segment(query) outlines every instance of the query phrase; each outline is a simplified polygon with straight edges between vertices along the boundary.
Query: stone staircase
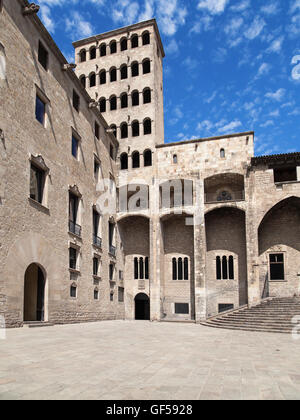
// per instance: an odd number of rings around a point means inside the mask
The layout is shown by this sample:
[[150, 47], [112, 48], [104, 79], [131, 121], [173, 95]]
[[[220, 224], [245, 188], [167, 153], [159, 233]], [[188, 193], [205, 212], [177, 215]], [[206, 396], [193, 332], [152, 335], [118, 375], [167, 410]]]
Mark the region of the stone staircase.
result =
[[298, 316], [300, 317], [300, 297], [295, 297], [293, 298], [276, 298], [265, 301], [259, 305], [251, 308], [247, 307], [243, 309], [228, 312], [209, 319], [201, 324], [210, 327], [235, 330], [256, 331], [262, 331], [276, 333], [291, 333], [295, 326], [292, 322], [293, 317]]

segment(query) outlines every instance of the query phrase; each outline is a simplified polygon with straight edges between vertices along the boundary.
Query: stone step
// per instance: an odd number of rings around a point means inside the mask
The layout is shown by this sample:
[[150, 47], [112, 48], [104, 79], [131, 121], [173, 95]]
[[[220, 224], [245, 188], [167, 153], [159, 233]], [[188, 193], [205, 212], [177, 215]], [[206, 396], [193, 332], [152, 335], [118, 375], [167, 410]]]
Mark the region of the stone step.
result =
[[277, 329], [268, 328], [264, 328], [262, 327], [258, 329], [258, 328], [249, 327], [229, 326], [224, 325], [212, 324], [209, 322], [205, 323], [202, 323], [201, 325], [213, 328], [216, 328], [230, 330], [238, 330], [256, 332], [260, 332], [277, 333], [290, 334], [291, 332], [284, 329], [276, 328]]
[[260, 314], [229, 314], [223, 318], [232, 319], [263, 319], [270, 320], [268, 319], [281, 320], [291, 320], [294, 316], [298, 316], [294, 314], [291, 314], [291, 316], [287, 314], [282, 315], [270, 314], [264, 314], [266, 315]]
[[286, 323], [278, 322], [259, 321], [253, 322], [240, 320], [232, 321], [229, 320], [227, 321], [223, 319], [221, 320], [216, 319], [208, 322], [214, 323], [228, 325], [237, 325], [246, 326], [261, 327], [259, 326], [268, 327], [275, 327], [293, 329], [294, 327], [293, 323], [287, 322]]
[[54, 326], [54, 324], [49, 322], [37, 322], [34, 321], [30, 322], [24, 322], [23, 326], [26, 328], [35, 328], [50, 327]]

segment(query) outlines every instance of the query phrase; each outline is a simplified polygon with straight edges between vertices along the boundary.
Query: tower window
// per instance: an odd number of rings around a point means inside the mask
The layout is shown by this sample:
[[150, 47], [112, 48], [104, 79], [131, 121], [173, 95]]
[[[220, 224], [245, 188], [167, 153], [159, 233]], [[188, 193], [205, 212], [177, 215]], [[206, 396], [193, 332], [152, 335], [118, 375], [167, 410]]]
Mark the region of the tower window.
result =
[[96, 59], [96, 47], [92, 47], [90, 50], [90, 60]]
[[100, 57], [106, 56], [107, 52], [106, 47], [107, 49], [106, 44], [101, 44], [100, 49]]
[[81, 63], [86, 62], [86, 51], [84, 50], [82, 50], [79, 55], [80, 55], [80, 61]]
[[138, 106], [139, 104], [139, 93], [138, 91], [134, 91], [133, 93], [132, 91], [132, 106]]
[[110, 50], [111, 54], [115, 54], [117, 51], [117, 45], [116, 41], [112, 41], [110, 45]]
[[132, 168], [139, 168], [140, 166], [140, 156], [139, 152], [135, 151], [137, 152], [133, 152], [132, 157]]
[[121, 96], [121, 108], [123, 109], [128, 107], [128, 95], [125, 93], [124, 92]]
[[139, 42], [138, 35], [133, 35], [131, 39], [131, 47], [133, 48], [137, 48], [139, 46]]
[[149, 59], [147, 59], [143, 61], [143, 74], [147, 74], [151, 72], [151, 63]]
[[145, 167], [149, 167], [152, 166], [152, 152], [151, 150], [148, 150], [144, 151], [144, 165]]
[[86, 88], [86, 79], [85, 75], [83, 75], [80, 77], [80, 81], [83, 87]]
[[100, 111], [101, 113], [105, 113], [106, 111], [106, 100], [105, 98], [101, 98], [99, 102], [100, 107]]
[[127, 170], [128, 168], [128, 157], [127, 153], [122, 153], [120, 157], [121, 166], [121, 170]]
[[132, 63], [131, 67], [132, 77], [136, 77], [139, 76], [139, 66], [138, 62], [133, 62], [135, 63]]
[[144, 90], [143, 95], [144, 104], [145, 104], [151, 103], [151, 89], [148, 88]]
[[96, 77], [95, 73], [92, 73], [90, 76], [90, 87], [95, 87], [96, 85]]
[[146, 119], [144, 122], [144, 135], [146, 135], [151, 134], [152, 130], [152, 123], [150, 119]]
[[112, 68], [111, 70], [110, 68], [110, 82], [116, 82], [117, 80], [117, 72], [116, 68]]
[[144, 32], [142, 36], [143, 45], [147, 45], [150, 44], [150, 34], [147, 30], [147, 32]]
[[45, 70], [48, 70], [48, 58], [49, 56], [48, 52], [40, 41], [39, 40], [38, 55], [38, 60], [41, 65], [42, 65]]
[[140, 129], [139, 122], [137, 121], [133, 121], [132, 124], [132, 136], [135, 137], [139, 136], [140, 134]]
[[121, 139], [129, 138], [128, 137], [128, 124], [126, 123], [122, 123], [121, 126]]
[[128, 48], [128, 42], [126, 38], [124, 38], [122, 39], [120, 45], [121, 43], [121, 51], [126, 51]]
[[117, 109], [117, 98], [116, 96], [112, 96], [110, 99], [110, 110], [112, 111]]
[[123, 65], [123, 67], [122, 65], [120, 70], [121, 74], [121, 80], [127, 79], [128, 77], [128, 72], [127, 65]]
[[102, 70], [99, 75], [100, 79], [100, 85], [106, 84], [106, 71], [104, 70]]

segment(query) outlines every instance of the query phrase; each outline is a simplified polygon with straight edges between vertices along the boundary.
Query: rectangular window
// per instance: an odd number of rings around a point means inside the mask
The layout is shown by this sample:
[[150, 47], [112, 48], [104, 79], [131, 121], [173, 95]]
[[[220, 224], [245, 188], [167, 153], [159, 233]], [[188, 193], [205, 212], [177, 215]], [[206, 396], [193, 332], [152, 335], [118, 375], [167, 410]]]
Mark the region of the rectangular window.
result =
[[114, 264], [110, 264], [109, 267], [109, 279], [112, 283], [114, 280]]
[[288, 168], [274, 168], [274, 182], [277, 183], [284, 182], [288, 182], [297, 181], [297, 168], [295, 167], [290, 167]]
[[123, 281], [123, 271], [119, 270], [119, 280], [122, 281]]
[[98, 123], [96, 121], [95, 124], [94, 130], [95, 134], [95, 136], [99, 141], [100, 135], [100, 127]]
[[69, 247], [69, 268], [75, 270], [77, 269], [77, 251], [76, 249], [71, 247], [70, 249]]
[[114, 293], [112, 292], [110, 292], [110, 301], [113, 302], [114, 300]]
[[41, 204], [43, 203], [44, 186], [45, 182], [45, 172], [31, 164], [30, 179], [30, 198], [36, 201]]
[[118, 289], [118, 301], [120, 302], [124, 302], [124, 288], [120, 287]]
[[79, 202], [79, 197], [78, 197], [70, 192], [69, 193], [69, 231], [72, 233], [78, 235], [76, 236], [81, 236], [81, 227], [78, 223]]
[[75, 286], [71, 286], [70, 291], [70, 297], [72, 298], [76, 298], [77, 296], [77, 288]]
[[270, 280], [283, 280], [285, 279], [284, 266], [284, 254], [270, 254], [269, 259], [270, 257]]
[[98, 276], [99, 270], [99, 259], [96, 257], [94, 257], [93, 260], [93, 274], [94, 276]]
[[37, 121], [39, 121], [44, 127], [45, 125], [46, 108], [46, 104], [37, 94], [36, 96], [36, 102], [35, 113]]
[[39, 40], [38, 55], [38, 60], [41, 65], [42, 65], [45, 70], [48, 70], [48, 52], [40, 41]]
[[78, 160], [78, 158], [79, 142], [77, 138], [73, 135], [72, 136], [72, 156]]
[[99, 300], [99, 292], [96, 288], [94, 291], [94, 300]]
[[77, 112], [79, 112], [80, 102], [80, 98], [78, 94], [77, 94], [75, 90], [73, 90], [73, 106]]
[[175, 314], [189, 314], [189, 304], [187, 303], [175, 303]]
[[96, 183], [98, 183], [99, 179], [100, 169], [100, 165], [97, 159], [95, 157], [94, 162], [94, 178]]
[[218, 307], [218, 312], [221, 313], [229, 310], [233, 310], [234, 309], [234, 305], [232, 304], [219, 304]]

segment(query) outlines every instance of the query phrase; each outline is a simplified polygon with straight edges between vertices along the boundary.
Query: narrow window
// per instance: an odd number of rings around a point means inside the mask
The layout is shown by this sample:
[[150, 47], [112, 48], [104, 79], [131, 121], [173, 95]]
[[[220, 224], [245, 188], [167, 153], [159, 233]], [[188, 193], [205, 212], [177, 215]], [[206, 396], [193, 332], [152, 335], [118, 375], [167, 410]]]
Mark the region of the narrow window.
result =
[[101, 98], [99, 102], [100, 110], [101, 113], [105, 113], [106, 111], [106, 100], [105, 98]]
[[36, 118], [44, 127], [45, 123], [46, 107], [46, 103], [37, 95], [36, 96], [36, 105], [35, 112]]
[[100, 216], [100, 214], [95, 210], [93, 210], [93, 245], [94, 245], [99, 248], [101, 248], [102, 242], [102, 240], [99, 235]]
[[70, 287], [70, 297], [72, 298], [76, 298], [77, 296], [77, 287], [73, 285]]
[[139, 66], [138, 62], [133, 62], [131, 66], [132, 77], [136, 77], [139, 76]]
[[222, 278], [221, 262], [221, 258], [218, 256], [216, 259], [216, 276], [217, 280], [221, 280]]
[[79, 148], [79, 142], [77, 138], [73, 135], [72, 136], [72, 147], [71, 152], [72, 150], [72, 156], [76, 159], [78, 160], [79, 152], [78, 154]]
[[175, 303], [175, 314], [189, 314], [189, 304], [187, 303]]
[[139, 136], [140, 134], [139, 122], [137, 121], [133, 121], [132, 124], [132, 136], [135, 137]]
[[75, 270], [76, 270], [77, 266], [77, 251], [76, 249], [71, 247], [70, 249], [69, 247], [69, 268]]
[[100, 81], [100, 85], [106, 84], [106, 72], [107, 71], [103, 70], [99, 73]]
[[96, 257], [94, 257], [93, 260], [93, 274], [94, 276], [98, 276], [99, 266], [99, 259]]
[[145, 259], [145, 279], [147, 279], [148, 281], [149, 277], [149, 259], [147, 256]]
[[96, 59], [96, 47], [92, 47], [90, 50], [90, 60], [92, 60]]
[[128, 77], [128, 70], [127, 65], [122, 65], [124, 66], [121, 66], [120, 70], [121, 76], [121, 80], [127, 79]]
[[128, 124], [126, 123], [122, 123], [121, 126], [121, 139], [129, 138], [128, 137]]
[[123, 93], [121, 96], [121, 108], [123, 109], [128, 107], [128, 97], [127, 93]]
[[133, 152], [132, 157], [132, 168], [139, 168], [140, 166], [140, 156], [139, 152], [135, 151], [137, 152]]
[[149, 59], [147, 59], [143, 61], [143, 74], [149, 74], [151, 71], [151, 64]]
[[114, 300], [114, 293], [112, 292], [110, 292], [110, 301], [113, 302]]
[[122, 303], [123, 301], [124, 303], [124, 288], [120, 287], [118, 289], [118, 301]]
[[120, 157], [121, 165], [121, 170], [128, 170], [128, 157], [127, 153], [122, 153]]
[[109, 222], [109, 250], [111, 254], [115, 254], [114, 239], [115, 231], [115, 227], [114, 223]]
[[138, 258], [134, 258], [134, 278], [136, 281], [139, 277], [139, 269], [138, 262]]
[[177, 280], [177, 260], [178, 259], [174, 258], [172, 260], [172, 276], [173, 280]]
[[230, 256], [229, 259], [229, 278], [230, 280], [234, 280], [234, 260], [233, 256]]
[[78, 94], [77, 94], [75, 90], [73, 90], [73, 106], [76, 111], [79, 112], [80, 102], [80, 98]]
[[81, 227], [78, 223], [79, 203], [79, 198], [75, 195], [70, 192], [69, 193], [69, 232], [70, 232], [78, 236], [81, 236]]
[[120, 46], [121, 44], [121, 51], [126, 51], [128, 48], [128, 42], [126, 38], [123, 38], [121, 41]]
[[285, 279], [284, 262], [284, 254], [270, 254], [270, 280], [283, 280]]
[[80, 81], [83, 87], [86, 88], [86, 77], [87, 76], [83, 75], [80, 77]]
[[142, 279], [144, 279], [144, 259], [141, 257], [139, 261], [140, 269], [140, 274], [139, 278]]
[[146, 119], [144, 122], [144, 135], [148, 135], [151, 134], [152, 130], [152, 123], [150, 119]]
[[99, 180], [100, 168], [100, 165], [97, 159], [95, 157], [94, 162], [94, 177], [96, 184]]
[[113, 145], [111, 143], [110, 146], [110, 155], [111, 159], [115, 160], [115, 149]]
[[179, 258], [178, 261], [178, 280], [183, 280], [183, 263], [182, 258]]
[[133, 91], [131, 97], [132, 95], [132, 106], [138, 106], [139, 104], [139, 92], [137, 91]]
[[144, 151], [144, 165], [145, 167], [149, 167], [152, 166], [152, 152], [151, 150], [148, 150]]
[[94, 300], [99, 300], [99, 293], [98, 289], [94, 289]]
[[145, 104], [151, 103], [151, 89], [148, 88], [144, 90], [143, 95], [144, 104]]
[[227, 280], [228, 278], [228, 272], [227, 257], [225, 256], [223, 256], [222, 261], [222, 276], [223, 280]]
[[111, 54], [115, 54], [117, 51], [117, 45], [116, 41], [112, 41], [110, 45], [110, 50]]
[[225, 150], [222, 148], [220, 151], [220, 156], [221, 158], [225, 158]]
[[188, 258], [184, 258], [184, 280], [189, 280], [189, 265]]
[[138, 35], [133, 35], [131, 38], [131, 47], [133, 48], [137, 48], [139, 45]]
[[84, 50], [82, 50], [79, 55], [80, 55], [80, 61], [81, 63], [86, 62], [86, 51]]
[[147, 45], [150, 44], [150, 33], [148, 32], [144, 32], [142, 36], [142, 39], [143, 45]]
[[30, 182], [30, 198], [36, 201], [42, 205], [44, 192], [45, 178], [45, 172], [32, 164], [31, 163]]
[[116, 82], [117, 80], [117, 72], [116, 68], [111, 68], [110, 71], [110, 82]]
[[49, 56], [48, 52], [40, 41], [39, 40], [38, 55], [38, 60], [41, 65], [42, 65], [45, 70], [48, 70], [48, 56]]
[[107, 52], [107, 49], [106, 44], [101, 44], [100, 49], [100, 57], [102, 57], [106, 56]]
[[94, 72], [92, 75], [91, 73], [89, 80], [90, 78], [90, 87], [95, 87], [96, 85], [96, 76]]
[[110, 99], [110, 110], [112, 111], [117, 109], [117, 98], [116, 96], [112, 96]]
[[99, 141], [100, 135], [100, 128], [99, 124], [95, 121], [94, 128], [94, 132], [95, 136]]
[[115, 137], [116, 139], [117, 137], [117, 126], [116, 125], [112, 125], [111, 124], [110, 129], [113, 130], [113, 134]]
[[174, 155], [173, 156], [173, 164], [177, 164], [178, 163], [178, 159], [176, 154]]
[[109, 279], [112, 283], [114, 280], [114, 265], [112, 262], [109, 266]]

